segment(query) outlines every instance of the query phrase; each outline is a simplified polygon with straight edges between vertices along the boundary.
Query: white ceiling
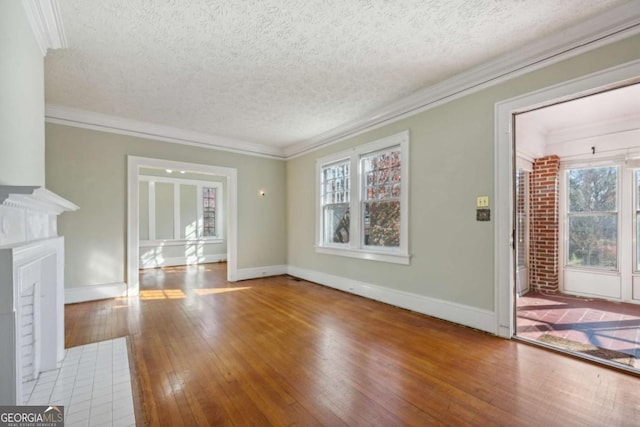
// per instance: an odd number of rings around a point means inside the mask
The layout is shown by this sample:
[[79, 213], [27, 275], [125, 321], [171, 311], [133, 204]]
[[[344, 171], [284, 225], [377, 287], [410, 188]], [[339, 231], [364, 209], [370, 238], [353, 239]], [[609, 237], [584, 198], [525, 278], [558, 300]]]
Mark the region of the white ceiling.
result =
[[631, 130], [640, 129], [640, 82], [622, 87], [597, 93], [587, 96], [523, 113], [517, 115], [516, 130], [518, 141], [518, 151], [533, 157], [539, 157], [556, 152], [560, 144], [573, 144], [576, 140], [595, 137], [606, 134], [614, 134]]
[[628, 2], [616, 0], [335, 0], [314, 1], [300, 0], [58, 0], [69, 48], [49, 51], [45, 64], [47, 106], [63, 107], [154, 124], [281, 149], [310, 140], [353, 121], [366, 119], [381, 108], [465, 71]]
[[518, 117], [518, 126], [534, 127], [542, 136], [547, 138], [559, 132], [586, 126], [625, 120], [626, 119], [632, 120], [640, 117], [640, 83], [602, 92], [528, 112]]

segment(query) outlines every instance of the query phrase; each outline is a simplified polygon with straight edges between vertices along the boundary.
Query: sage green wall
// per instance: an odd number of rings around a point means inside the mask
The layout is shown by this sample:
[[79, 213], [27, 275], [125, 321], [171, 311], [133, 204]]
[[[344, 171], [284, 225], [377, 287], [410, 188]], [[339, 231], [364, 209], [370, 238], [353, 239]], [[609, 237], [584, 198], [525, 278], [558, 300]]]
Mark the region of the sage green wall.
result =
[[[308, 269], [487, 310], [494, 310], [494, 222], [476, 222], [475, 217], [476, 196], [487, 195], [494, 201], [494, 109], [496, 103], [600, 70], [640, 58], [640, 37], [634, 37], [528, 74], [453, 101], [380, 128], [291, 160], [287, 164], [288, 262], [291, 266]], [[409, 223], [411, 264], [406, 266], [315, 253], [315, 159], [409, 129], [410, 133], [410, 180]]]
[[[179, 224], [180, 234], [174, 238], [179, 239], [193, 238], [197, 236], [196, 231], [197, 227], [196, 226], [198, 219], [197, 204], [197, 200], [199, 196], [196, 185], [190, 185], [180, 184], [180, 226]], [[223, 194], [218, 196], [222, 198]]]
[[42, 54], [36, 42], [21, 1], [5, 1], [0, 1], [0, 185], [45, 185], [44, 86], [44, 63]]
[[[65, 237], [66, 253], [65, 287], [72, 287], [121, 282], [126, 281], [126, 237], [127, 155], [238, 168], [238, 269], [286, 264], [286, 238], [285, 165], [283, 161], [195, 147], [48, 123], [46, 127], [46, 176], [48, 188], [79, 206], [78, 211], [59, 216], [59, 233]], [[267, 197], [259, 197], [258, 191], [265, 188]]]
[[[174, 239], [174, 212], [173, 208], [174, 204], [174, 188], [173, 184], [165, 183], [156, 183], [155, 194], [155, 200], [156, 222], [155, 231], [156, 239], [162, 240], [167, 239]], [[167, 209], [168, 206], [172, 208]]]

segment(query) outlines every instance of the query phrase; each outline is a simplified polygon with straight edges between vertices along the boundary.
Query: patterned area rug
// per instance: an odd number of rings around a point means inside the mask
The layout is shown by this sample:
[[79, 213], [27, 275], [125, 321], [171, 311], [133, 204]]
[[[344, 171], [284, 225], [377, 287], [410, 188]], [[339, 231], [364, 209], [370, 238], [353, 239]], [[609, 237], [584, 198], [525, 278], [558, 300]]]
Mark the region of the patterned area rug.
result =
[[571, 351], [586, 354], [595, 357], [623, 364], [634, 367], [635, 363], [635, 357], [631, 355], [618, 351], [600, 348], [595, 346], [574, 341], [548, 334], [544, 334], [537, 338], [538, 341]]

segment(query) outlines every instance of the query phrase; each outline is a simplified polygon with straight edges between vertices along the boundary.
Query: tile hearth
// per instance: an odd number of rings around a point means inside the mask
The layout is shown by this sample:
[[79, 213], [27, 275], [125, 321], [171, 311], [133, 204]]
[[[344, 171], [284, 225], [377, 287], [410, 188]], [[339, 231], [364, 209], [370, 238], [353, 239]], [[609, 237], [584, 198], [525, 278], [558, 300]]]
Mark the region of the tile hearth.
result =
[[28, 405], [64, 405], [66, 427], [82, 426], [135, 426], [136, 424], [126, 338], [118, 338], [113, 340], [109, 340], [66, 349], [64, 360], [60, 369], [43, 372], [38, 380], [29, 384], [30, 395], [28, 399]]

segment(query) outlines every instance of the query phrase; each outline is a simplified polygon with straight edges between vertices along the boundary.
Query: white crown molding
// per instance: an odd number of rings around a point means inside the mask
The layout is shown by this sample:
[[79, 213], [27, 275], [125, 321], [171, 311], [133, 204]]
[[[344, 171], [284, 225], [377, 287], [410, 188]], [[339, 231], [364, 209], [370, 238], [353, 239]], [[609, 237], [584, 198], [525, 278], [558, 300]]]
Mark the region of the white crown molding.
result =
[[[282, 148], [219, 136], [195, 132], [152, 123], [144, 122], [51, 104], [46, 105], [46, 117], [47, 122], [206, 148], [228, 151], [249, 155], [279, 159], [290, 159], [386, 125], [492, 86], [620, 40], [640, 34], [640, 1], [631, 1], [575, 26], [549, 36], [450, 78], [442, 82], [418, 91], [411, 95], [379, 109], [360, 119], [349, 122], [307, 140], [301, 141]], [[38, 0], [23, 0], [26, 8], [37, 8]], [[43, 0], [48, 3], [57, 11], [57, 0]]]
[[280, 159], [284, 159], [284, 154], [282, 149], [261, 144], [253, 143], [236, 139], [195, 132], [158, 124], [139, 121], [53, 104], [46, 104], [45, 113], [46, 122], [139, 137], [187, 145], [234, 152], [243, 154]]
[[28, 19], [37, 42], [44, 57], [49, 49], [58, 49], [67, 47], [67, 42], [65, 34], [59, 6], [57, 0], [22, 0], [23, 5]]
[[293, 144], [285, 148], [286, 157], [291, 158], [307, 153], [427, 110], [478, 91], [608, 44], [631, 37], [640, 33], [640, 1], [631, 1], [575, 26], [571, 27], [530, 44], [519, 50], [510, 52], [437, 84], [424, 89], [375, 111], [365, 117], [342, 125], [310, 139]]

